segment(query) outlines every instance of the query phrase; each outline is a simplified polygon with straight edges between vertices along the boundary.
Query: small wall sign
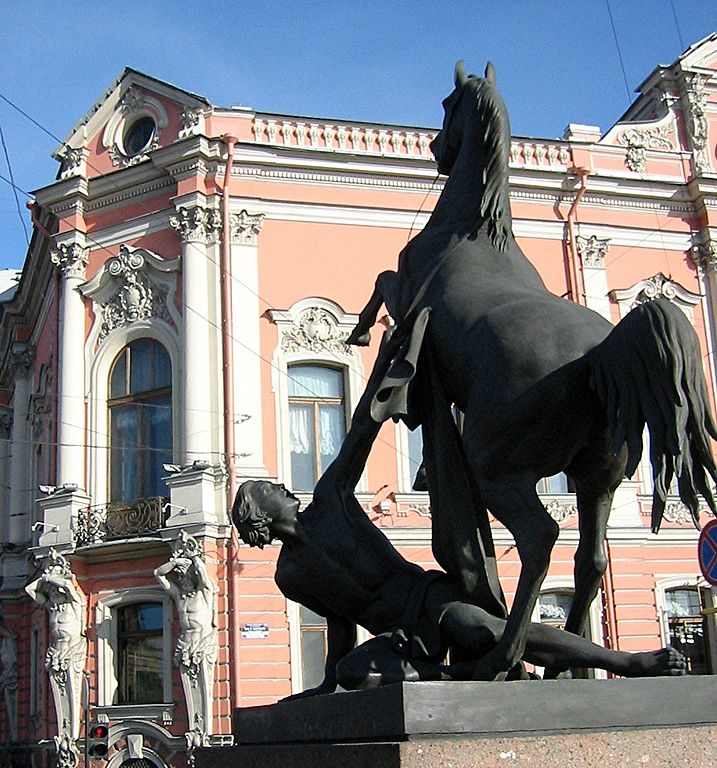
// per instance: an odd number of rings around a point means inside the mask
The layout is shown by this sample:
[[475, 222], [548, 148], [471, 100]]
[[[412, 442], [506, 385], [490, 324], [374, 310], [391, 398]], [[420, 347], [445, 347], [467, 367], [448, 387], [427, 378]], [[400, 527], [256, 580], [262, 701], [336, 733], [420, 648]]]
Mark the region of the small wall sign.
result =
[[252, 624], [244, 624], [240, 626], [240, 631], [242, 639], [265, 639], [269, 637], [269, 625], [265, 623], [254, 623]]

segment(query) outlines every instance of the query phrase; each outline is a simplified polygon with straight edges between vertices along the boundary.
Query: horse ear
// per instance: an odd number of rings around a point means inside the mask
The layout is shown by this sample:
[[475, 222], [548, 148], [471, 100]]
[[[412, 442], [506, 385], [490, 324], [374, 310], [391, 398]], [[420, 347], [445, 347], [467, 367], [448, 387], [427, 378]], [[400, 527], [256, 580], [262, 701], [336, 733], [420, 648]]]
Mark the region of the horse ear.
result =
[[485, 79], [489, 81], [492, 85], [496, 85], [496, 73], [495, 68], [491, 62], [489, 61], [486, 66], [485, 73]]
[[463, 59], [457, 61], [454, 71], [454, 80], [456, 88], [463, 86], [467, 82], [467, 77], [465, 71], [465, 67]]

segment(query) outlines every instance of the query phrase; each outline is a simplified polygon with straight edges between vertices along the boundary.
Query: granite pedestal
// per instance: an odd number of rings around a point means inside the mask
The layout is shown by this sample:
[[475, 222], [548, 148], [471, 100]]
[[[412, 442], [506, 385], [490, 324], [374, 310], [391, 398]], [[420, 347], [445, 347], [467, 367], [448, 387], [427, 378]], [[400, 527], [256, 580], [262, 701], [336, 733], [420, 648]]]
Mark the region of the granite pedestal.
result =
[[374, 690], [348, 693], [236, 710], [234, 718], [235, 747], [198, 750], [196, 768], [362, 768], [366, 767], [457, 768], [570, 765], [574, 768], [598, 766], [712, 767], [717, 765], [717, 677], [706, 676], [633, 680], [568, 680], [495, 683], [466, 682], [398, 684]]

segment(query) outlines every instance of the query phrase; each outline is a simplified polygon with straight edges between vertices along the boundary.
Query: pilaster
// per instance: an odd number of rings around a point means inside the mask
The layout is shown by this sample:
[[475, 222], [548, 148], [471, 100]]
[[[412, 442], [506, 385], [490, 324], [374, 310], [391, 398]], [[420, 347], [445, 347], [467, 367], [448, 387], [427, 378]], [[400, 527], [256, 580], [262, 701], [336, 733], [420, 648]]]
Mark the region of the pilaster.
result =
[[78, 289], [84, 281], [89, 251], [80, 241], [59, 244], [57, 249], [51, 252], [51, 260], [62, 272], [60, 307], [58, 371], [58, 421], [57, 484], [75, 483], [84, 488], [85, 446], [84, 364], [85, 320], [84, 298]]
[[[12, 444], [13, 410], [9, 408], [0, 408], [0, 508], [9, 509], [10, 499], [10, 477], [12, 454]], [[9, 541], [9, 515], [2, 515], [0, 519], [0, 541], [4, 542]]]
[[235, 465], [240, 483], [243, 478], [267, 476], [263, 451], [260, 357], [256, 354], [260, 347], [259, 255], [258, 238], [263, 226], [264, 214], [251, 214], [244, 210], [230, 216], [232, 273], [236, 278], [232, 287], [232, 336], [234, 369], [232, 373], [232, 385], [234, 389], [234, 443], [236, 450]]
[[608, 292], [607, 274], [605, 268], [605, 260], [609, 247], [609, 239], [599, 239], [594, 235], [589, 237], [577, 236], [576, 241], [577, 250], [582, 263], [585, 288], [586, 306], [600, 314], [607, 320], [611, 320]]
[[176, 215], [170, 219], [170, 225], [179, 233], [182, 244], [182, 292], [183, 301], [182, 346], [182, 378], [181, 383], [184, 401], [180, 413], [180, 458], [182, 462], [211, 461], [216, 439], [213, 435], [218, 403], [213, 402], [212, 395], [216, 390], [212, 381], [212, 351], [216, 346], [216, 331], [210, 319], [216, 286], [210, 281], [210, 259], [209, 248], [219, 241], [221, 230], [220, 210], [197, 204], [177, 206]]
[[36, 350], [28, 345], [16, 345], [13, 351], [13, 364], [15, 375], [11, 437], [10, 484], [10, 498], [6, 541], [15, 544], [26, 544], [29, 538], [29, 522], [31, 517], [30, 466], [31, 425], [30, 415], [31, 374]]

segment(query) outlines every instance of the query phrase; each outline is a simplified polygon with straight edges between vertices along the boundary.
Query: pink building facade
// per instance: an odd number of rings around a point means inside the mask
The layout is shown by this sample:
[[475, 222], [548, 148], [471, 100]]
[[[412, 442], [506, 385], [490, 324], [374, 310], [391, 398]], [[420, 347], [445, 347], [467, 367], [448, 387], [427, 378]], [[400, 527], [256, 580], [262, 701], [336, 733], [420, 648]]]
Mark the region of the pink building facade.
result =
[[[284, 599], [272, 580], [278, 548], [250, 549], [233, 538], [228, 513], [233, 492], [245, 478], [276, 478], [308, 501], [317, 476], [336, 452], [376, 354], [377, 339], [362, 351], [344, 344], [380, 270], [395, 268], [398, 252], [425, 222], [441, 188], [428, 145], [436, 130], [265, 113], [242, 107], [225, 108], [133, 70], [126, 70], [58, 147], [59, 178], [36, 192], [33, 236], [18, 289], [3, 305], [0, 329], [1, 508], [0, 657], [3, 686], [0, 731], [5, 756], [16, 762], [72, 766], [83, 759], [84, 711], [77, 700], [88, 701], [90, 718], [109, 723], [111, 768], [142, 758], [158, 768], [187, 762], [195, 745], [230, 743], [232, 708], [269, 703], [316, 683], [325, 641], [321, 618]], [[617, 321], [636, 304], [663, 295], [683, 309], [699, 336], [709, 389], [714, 398], [717, 286], [717, 35], [711, 35], [647, 77], [633, 106], [609, 131], [571, 123], [562, 139], [513, 138], [510, 159], [510, 193], [515, 236], [552, 291]], [[671, 499], [660, 535], [650, 534], [651, 474], [645, 465], [617, 491], [606, 547], [610, 563], [590, 620], [593, 641], [623, 650], [647, 650], [672, 642], [688, 653], [693, 673], [717, 672], [716, 595], [698, 572], [695, 530], [677, 496]], [[420, 458], [420, 437], [391, 422], [383, 427], [357, 491], [366, 512], [408, 559], [432, 567], [429, 499], [411, 486]], [[543, 501], [562, 529], [535, 618], [559, 624], [569, 603], [577, 533], [575, 498], [564, 476], [542, 482]], [[520, 565], [510, 535], [496, 524], [494, 533], [504, 587], [510, 600]], [[193, 563], [191, 590], [171, 578], [171, 557]]]

